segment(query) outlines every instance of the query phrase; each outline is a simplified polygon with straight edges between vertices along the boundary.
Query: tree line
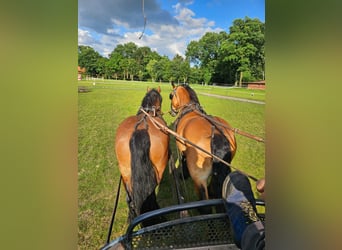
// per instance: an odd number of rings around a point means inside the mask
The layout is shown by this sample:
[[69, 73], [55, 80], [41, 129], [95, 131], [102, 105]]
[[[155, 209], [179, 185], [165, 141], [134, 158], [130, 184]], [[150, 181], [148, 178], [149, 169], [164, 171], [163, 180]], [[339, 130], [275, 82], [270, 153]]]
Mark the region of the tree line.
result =
[[78, 45], [78, 66], [86, 68], [86, 74], [93, 77], [103, 77], [109, 79], [140, 80], [141, 81], [151, 80], [151, 81], [200, 83], [211, 84], [230, 84], [241, 85], [242, 82], [247, 81], [263, 80], [265, 69], [265, 39], [264, 35], [265, 31], [265, 24], [258, 19], [253, 19], [246, 17], [243, 19], [238, 19], [234, 20], [232, 25], [229, 29], [229, 33], [223, 31], [219, 33], [212, 32], [208, 32], [197, 41], [191, 41], [186, 48], [185, 58], [177, 54], [171, 60], [166, 56], [162, 56], [148, 47], [138, 47], [135, 43], [131, 42], [117, 45], [107, 58], [102, 56], [89, 46]]

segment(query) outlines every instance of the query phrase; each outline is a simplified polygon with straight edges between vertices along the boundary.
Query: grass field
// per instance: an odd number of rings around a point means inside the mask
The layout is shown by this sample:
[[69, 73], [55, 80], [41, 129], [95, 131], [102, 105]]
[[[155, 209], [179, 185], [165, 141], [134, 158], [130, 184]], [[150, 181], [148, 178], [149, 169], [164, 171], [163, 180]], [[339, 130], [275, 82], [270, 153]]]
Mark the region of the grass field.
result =
[[[172, 90], [171, 85], [156, 83], [94, 80], [96, 81], [79, 81], [78, 85], [87, 87], [90, 92], [78, 93], [78, 200], [79, 204], [78, 223], [79, 249], [98, 249], [104, 244], [106, 240], [120, 175], [117, 166], [117, 162], [114, 151], [115, 132], [120, 122], [125, 118], [136, 113], [146, 92], [147, 87], [155, 87], [160, 86], [162, 90], [163, 101], [162, 110], [165, 114], [164, 118], [169, 125], [175, 119], [166, 112], [170, 110], [169, 94]], [[234, 127], [258, 136], [265, 138], [265, 105], [221, 99], [198, 94], [198, 96], [203, 107], [208, 114], [216, 115], [225, 119]], [[265, 173], [265, 145], [240, 135], [236, 135], [238, 149], [232, 165], [258, 178], [263, 177]], [[229, 96], [265, 101], [265, 91], [210, 86], [190, 85], [197, 92], [210, 93], [218, 95]], [[127, 214], [126, 195], [123, 187], [122, 187], [112, 235], [112, 239], [124, 234], [126, 227]], [[158, 189], [158, 200], [162, 208], [176, 203], [168, 170], [164, 174], [164, 178]], [[189, 201], [195, 198], [190, 194], [185, 198]], [[191, 184], [187, 183], [188, 192], [191, 192]]]

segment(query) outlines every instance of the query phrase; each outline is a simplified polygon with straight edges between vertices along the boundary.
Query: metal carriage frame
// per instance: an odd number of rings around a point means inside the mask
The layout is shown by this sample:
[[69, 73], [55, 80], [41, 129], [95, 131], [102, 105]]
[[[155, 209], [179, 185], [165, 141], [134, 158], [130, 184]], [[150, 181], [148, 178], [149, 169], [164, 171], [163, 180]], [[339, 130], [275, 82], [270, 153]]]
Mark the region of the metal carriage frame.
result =
[[[148, 212], [136, 217], [128, 227], [125, 234], [110, 242], [101, 248], [101, 250], [128, 249], [210, 249], [214, 250], [225, 249], [238, 249], [234, 243], [229, 218], [226, 211], [226, 201], [223, 199], [211, 199], [192, 202], [175, 205]], [[170, 218], [167, 221], [147, 227], [139, 228], [140, 223], [157, 216], [162, 216]], [[198, 208], [211, 207], [214, 209], [218, 207], [223, 208], [223, 212], [219, 213], [203, 214], [199, 214], [195, 212]], [[261, 200], [257, 200], [257, 206], [263, 206], [266, 204]], [[265, 214], [259, 214], [261, 219], [265, 221]]]

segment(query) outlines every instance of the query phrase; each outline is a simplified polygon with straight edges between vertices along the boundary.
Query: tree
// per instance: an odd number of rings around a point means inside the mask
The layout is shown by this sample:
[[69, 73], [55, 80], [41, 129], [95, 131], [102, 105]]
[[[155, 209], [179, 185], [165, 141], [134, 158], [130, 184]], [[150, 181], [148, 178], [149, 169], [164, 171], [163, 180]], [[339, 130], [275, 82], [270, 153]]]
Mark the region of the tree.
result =
[[109, 76], [115, 78], [116, 80], [121, 77], [122, 73], [121, 62], [123, 59], [122, 55], [114, 52], [109, 55], [109, 59], [107, 62], [107, 71]]
[[189, 82], [198, 84], [202, 84], [203, 80], [203, 74], [201, 70], [198, 66], [194, 66], [190, 68], [189, 78]]
[[98, 64], [102, 56], [92, 48], [89, 46], [78, 45], [78, 65], [83, 68], [86, 68], [87, 74], [88, 74], [94, 77], [98, 76], [100, 67], [98, 67]]
[[171, 67], [172, 73], [179, 84], [180, 80], [181, 82], [186, 83], [188, 79], [190, 72], [190, 65], [188, 60], [186, 60], [181, 56], [177, 54], [173, 59], [171, 63]]
[[171, 61], [167, 56], [160, 56], [157, 52], [153, 51], [148, 47], [139, 47], [132, 42], [124, 44], [118, 44], [113, 50], [108, 59], [103, 57], [91, 47], [87, 46], [79, 46], [78, 51], [78, 58], [79, 66], [87, 68], [87, 73], [93, 76], [101, 76], [118, 79], [136, 79], [143, 80], [151, 77], [153, 81], [172, 81], [198, 83], [206, 82], [206, 84], [217, 83], [233, 83], [241, 85], [243, 81], [259, 80], [264, 79], [265, 58], [264, 37], [265, 25], [259, 20], [246, 17], [243, 19], [238, 19], [234, 20], [232, 25], [229, 29], [229, 33], [223, 31], [218, 33], [212, 32], [205, 33], [198, 41], [191, 41], [188, 45], [185, 52], [186, 58], [176, 54]]
[[239, 75], [239, 86], [242, 86], [242, 79], [249, 80], [262, 79], [264, 68], [264, 24], [258, 19], [253, 19], [246, 17], [243, 19], [238, 19], [234, 20], [233, 24], [230, 28], [230, 32], [227, 40], [222, 44], [221, 53], [224, 55], [223, 60], [236, 65], [234, 67]]
[[135, 76], [137, 76], [139, 71], [138, 65], [136, 60], [132, 58], [128, 59], [127, 60], [128, 77], [133, 81]]
[[120, 68], [122, 71], [124, 81], [125, 80], [129, 78], [129, 59], [127, 58], [123, 58], [120, 62]]
[[264, 42], [264, 23], [257, 19], [253, 19], [246, 17], [243, 19], [238, 19], [234, 20], [233, 24], [229, 29], [229, 34], [223, 31], [219, 33], [208, 32], [198, 41], [191, 41], [187, 47], [186, 52], [186, 57], [192, 65], [197, 67], [201, 70], [205, 83], [211, 83], [215, 82], [222, 83], [226, 83], [239, 82], [240, 87], [244, 79], [245, 81], [263, 79], [265, 63]]
[[173, 76], [171, 70], [171, 62], [167, 56], [163, 56], [157, 63], [156, 66], [155, 66], [159, 73], [160, 79], [164, 81], [169, 81], [170, 83], [173, 79]]
[[134, 58], [134, 56], [138, 48], [138, 47], [135, 43], [131, 42], [121, 45], [120, 43], [113, 51], [112, 53], [116, 53], [120, 54], [123, 58], [127, 58], [128, 59]]
[[219, 62], [219, 49], [223, 41], [227, 38], [227, 34], [224, 32], [217, 33], [211, 32], [207, 32], [198, 42], [194, 41], [190, 42], [186, 50], [186, 57], [194, 66], [199, 66], [203, 72], [205, 72], [207, 83], [211, 82], [215, 77], [217, 78], [218, 73], [216, 69]]
[[156, 62], [157, 64], [157, 60], [153, 59], [151, 59], [147, 65], [146, 68], [147, 71], [151, 77], [153, 82], [155, 82], [157, 78], [158, 74], [158, 72], [156, 72], [155, 67]]
[[188, 45], [186, 49], [186, 50], [185, 54], [187, 59], [195, 66], [200, 67], [201, 65], [202, 57], [202, 53], [200, 49], [200, 45], [198, 41], [191, 41]]
[[152, 52], [150, 48], [145, 46], [146, 47], [138, 47], [134, 42], [129, 42], [129, 43], [117, 45], [109, 56], [112, 62], [108, 66], [113, 67], [109, 70], [114, 73], [117, 79], [118, 76], [124, 79], [130, 79], [132, 80], [137, 77], [141, 80], [145, 79], [149, 77], [149, 72], [146, 68], [151, 59], [159, 60], [160, 56], [157, 52]]
[[111, 76], [116, 79], [116, 80], [124, 77], [122, 68], [121, 64], [122, 64], [123, 57], [122, 52], [118, 47], [122, 47], [122, 45], [118, 45], [109, 55], [109, 60], [108, 64], [109, 70], [107, 71], [111, 72]]
[[144, 77], [148, 77], [148, 73], [146, 67], [149, 62], [153, 57], [153, 54], [150, 48], [148, 47], [138, 47], [133, 56], [133, 57], [136, 62], [137, 69], [138, 73], [138, 76], [140, 80], [143, 80]]
[[172, 80], [170, 80], [178, 81], [178, 84], [182, 79], [182, 65], [184, 60], [183, 57], [177, 54], [173, 59], [171, 62], [170, 72], [172, 76]]
[[109, 74], [107, 66], [108, 58], [100, 57], [97, 62], [96, 73], [97, 71], [98, 76], [102, 76], [103, 77], [108, 78]]

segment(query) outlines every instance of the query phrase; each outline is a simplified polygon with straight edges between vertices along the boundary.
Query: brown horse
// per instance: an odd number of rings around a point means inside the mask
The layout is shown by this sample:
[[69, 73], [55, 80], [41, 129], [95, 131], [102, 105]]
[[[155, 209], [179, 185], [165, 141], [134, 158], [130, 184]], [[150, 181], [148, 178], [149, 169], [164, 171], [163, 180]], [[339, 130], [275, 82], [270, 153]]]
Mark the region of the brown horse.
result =
[[[187, 85], [180, 85], [176, 86], [172, 83], [173, 89], [170, 95], [171, 105], [171, 115], [175, 116], [178, 115], [174, 123], [175, 130], [179, 135], [193, 143], [199, 147], [217, 156], [223, 160], [230, 163], [234, 156], [236, 151], [236, 143], [235, 136], [232, 130], [228, 129], [229, 125], [226, 121], [219, 117], [207, 115], [200, 105], [198, 98], [194, 90]], [[187, 169], [194, 183], [196, 192], [200, 199], [221, 198], [222, 186], [225, 178], [231, 171], [230, 167], [195, 147], [176, 139], [177, 146], [183, 158], [181, 162], [186, 163]], [[212, 180], [208, 183], [208, 177]]]
[[[128, 222], [130, 223], [132, 219], [139, 215], [148, 211], [154, 210], [159, 208], [156, 198], [155, 189], [162, 179], [163, 173], [168, 162], [169, 156], [169, 135], [159, 130], [153, 125], [148, 117], [139, 109], [136, 115], [126, 118], [119, 126], [116, 132], [115, 147], [115, 151], [124, 185], [127, 193], [127, 200], [129, 211]], [[142, 101], [141, 108], [152, 116], [161, 123], [167, 125], [162, 116], [161, 108], [162, 102], [162, 98], [160, 94], [160, 87], [157, 89], [149, 89]], [[143, 226], [155, 223], [153, 220]]]

